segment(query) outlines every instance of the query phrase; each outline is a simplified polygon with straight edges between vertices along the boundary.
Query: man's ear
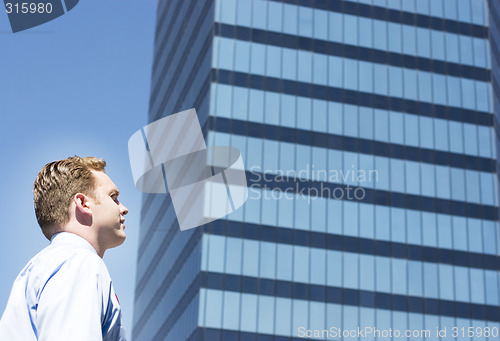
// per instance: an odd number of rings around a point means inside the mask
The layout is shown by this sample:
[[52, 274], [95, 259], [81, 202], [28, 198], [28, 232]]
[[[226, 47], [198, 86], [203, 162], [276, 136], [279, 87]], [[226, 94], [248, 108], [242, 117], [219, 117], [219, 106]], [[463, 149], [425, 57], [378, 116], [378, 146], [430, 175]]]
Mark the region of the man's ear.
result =
[[89, 197], [82, 193], [78, 193], [73, 196], [73, 203], [75, 204], [75, 208], [74, 212], [76, 220], [82, 225], [91, 226], [92, 224], [92, 212], [91, 208], [92, 201]]
[[75, 203], [76, 212], [77, 214], [90, 215], [92, 214], [89, 199], [85, 194], [81, 193], [76, 193], [73, 198], [73, 202]]

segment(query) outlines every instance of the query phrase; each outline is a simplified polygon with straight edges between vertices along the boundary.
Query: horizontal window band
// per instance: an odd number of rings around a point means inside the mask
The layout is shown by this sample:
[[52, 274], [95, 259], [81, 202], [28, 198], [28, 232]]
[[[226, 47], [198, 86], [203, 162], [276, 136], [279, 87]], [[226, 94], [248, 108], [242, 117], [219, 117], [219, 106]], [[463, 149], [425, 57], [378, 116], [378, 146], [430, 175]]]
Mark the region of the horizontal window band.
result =
[[213, 340], [244, 340], [253, 341], [257, 340], [262, 341], [295, 341], [300, 339], [279, 335], [264, 334], [233, 330], [223, 329], [219, 329], [204, 327], [197, 327], [186, 341]]
[[208, 130], [271, 140], [324, 148], [380, 156], [453, 167], [491, 173], [496, 173], [495, 160], [487, 158], [415, 147], [382, 142], [377, 141], [299, 129], [293, 128], [219, 117], [210, 116], [208, 122]]
[[361, 47], [291, 35], [232, 25], [216, 23], [214, 27], [214, 34], [221, 37], [237, 39], [243, 41], [255, 42], [275, 46], [307, 51], [341, 57], [361, 60], [374, 63], [387, 64], [393, 66], [419, 70], [488, 82], [490, 81], [491, 73], [488, 69], [442, 61], [427, 58], [401, 54], [363, 47]]
[[[460, 201], [443, 199], [431, 197], [380, 190], [359, 186], [325, 182], [305, 180], [297, 181], [289, 180], [285, 177], [281, 175], [275, 175], [246, 171], [247, 183], [249, 187], [269, 190], [278, 189], [283, 192], [300, 194], [304, 195], [314, 188], [319, 197], [334, 200], [339, 200], [357, 201], [365, 203], [436, 213], [497, 221], [499, 208], [496, 206], [484, 205]], [[357, 189], [363, 189], [363, 197], [356, 192]]]
[[488, 28], [484, 26], [436, 17], [391, 9], [376, 6], [372, 6], [360, 3], [348, 2], [337, 0], [273, 0], [271, 1], [282, 2], [290, 4], [348, 14], [387, 21], [397, 23], [410, 25], [464, 35], [487, 39], [489, 36], [489, 32]]
[[416, 313], [492, 321], [497, 323], [500, 319], [500, 307], [494, 306], [425, 298], [368, 291], [299, 283], [277, 280], [270, 280], [254, 277], [240, 276], [207, 272], [202, 272], [202, 287], [209, 289], [222, 290], [235, 292], [297, 299], [346, 305]]
[[447, 264], [451, 265], [483, 269], [500, 271], [500, 257], [492, 255], [431, 247], [415, 245], [364, 238], [287, 228], [226, 220], [216, 220], [206, 225], [204, 232], [215, 235], [276, 243], [309, 247], [378, 256], [411, 260], [423, 262]]
[[493, 115], [486, 112], [482, 112], [466, 109], [404, 99], [345, 89], [295, 81], [286, 80], [272, 77], [266, 77], [258, 75], [219, 69], [212, 69], [212, 81], [218, 83], [288, 94], [324, 100], [329, 101], [333, 101], [374, 108], [401, 112], [430, 117], [469, 123], [487, 126], [493, 126]]

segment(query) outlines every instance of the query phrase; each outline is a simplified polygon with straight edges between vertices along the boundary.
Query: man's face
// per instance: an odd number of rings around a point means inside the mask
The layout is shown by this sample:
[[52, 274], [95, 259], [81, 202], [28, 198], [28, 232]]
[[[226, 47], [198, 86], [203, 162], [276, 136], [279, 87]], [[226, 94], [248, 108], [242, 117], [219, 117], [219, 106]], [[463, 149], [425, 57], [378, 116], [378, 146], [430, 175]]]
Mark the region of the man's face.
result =
[[91, 199], [93, 203], [92, 208], [92, 225], [96, 228], [100, 245], [106, 249], [112, 248], [121, 245], [124, 241], [126, 237], [125, 233], [124, 216], [128, 213], [128, 209], [118, 201], [118, 189], [111, 179], [104, 172], [92, 171], [96, 179], [95, 200]]

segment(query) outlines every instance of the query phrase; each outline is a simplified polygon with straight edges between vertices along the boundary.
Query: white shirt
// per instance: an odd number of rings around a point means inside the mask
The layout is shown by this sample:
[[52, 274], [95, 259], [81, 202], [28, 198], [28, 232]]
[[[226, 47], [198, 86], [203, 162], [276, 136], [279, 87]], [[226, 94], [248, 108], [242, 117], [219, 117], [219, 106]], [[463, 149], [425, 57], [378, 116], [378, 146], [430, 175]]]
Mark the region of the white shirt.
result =
[[62, 232], [53, 236], [49, 245], [29, 261], [14, 282], [8, 302], [0, 323], [0, 340], [19, 341], [53, 341], [62, 340], [67, 341], [126, 340], [121, 320], [121, 310], [107, 268], [92, 246], [84, 239], [74, 234]]

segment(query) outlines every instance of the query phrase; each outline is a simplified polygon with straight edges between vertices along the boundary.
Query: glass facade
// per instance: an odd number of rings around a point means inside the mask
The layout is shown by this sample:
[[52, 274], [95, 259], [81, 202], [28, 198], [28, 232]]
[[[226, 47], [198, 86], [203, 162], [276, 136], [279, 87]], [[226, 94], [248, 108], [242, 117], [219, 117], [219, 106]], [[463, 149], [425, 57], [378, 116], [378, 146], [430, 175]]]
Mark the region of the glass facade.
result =
[[[136, 283], [133, 340], [272, 340], [281, 341], [308, 338], [322, 340], [500, 340], [500, 247], [499, 210], [500, 34], [500, 4], [493, 0], [175, 0], [158, 2], [149, 121], [195, 107], [208, 145], [229, 145], [240, 149], [245, 166], [249, 197], [244, 206], [224, 218], [181, 233], [169, 195], [144, 194]], [[359, 328], [379, 331], [362, 335], [341, 333]]]

